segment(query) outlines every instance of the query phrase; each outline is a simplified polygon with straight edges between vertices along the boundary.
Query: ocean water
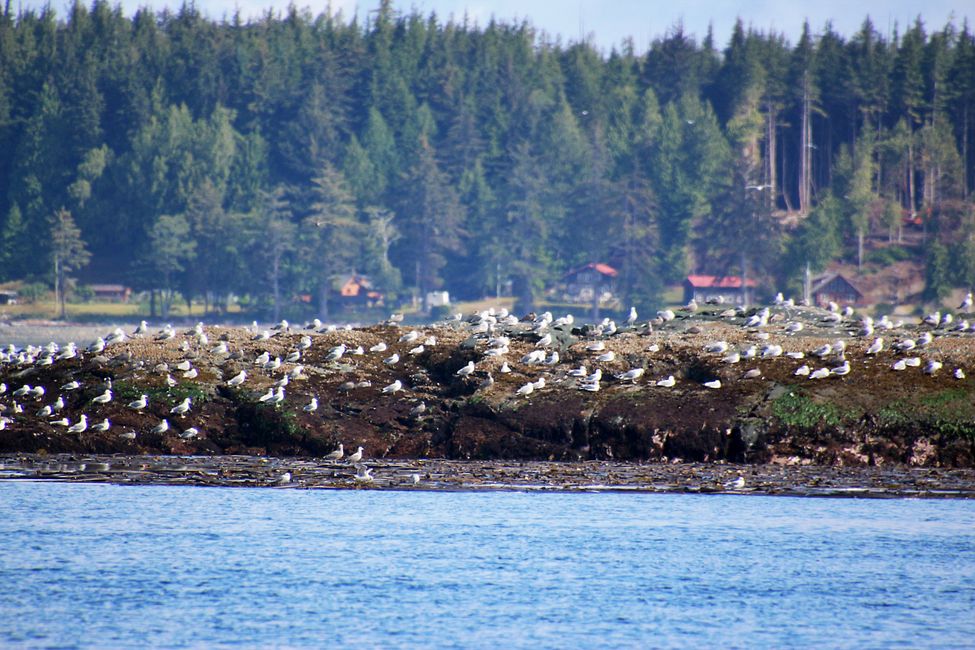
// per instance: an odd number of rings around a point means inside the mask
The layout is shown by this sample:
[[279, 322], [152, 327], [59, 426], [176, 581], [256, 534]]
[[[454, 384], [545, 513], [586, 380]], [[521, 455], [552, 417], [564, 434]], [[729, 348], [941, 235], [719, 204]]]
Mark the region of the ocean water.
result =
[[36, 482], [0, 482], [0, 647], [270, 647], [587, 648], [706, 647], [970, 647], [975, 645], [975, 501], [809, 499], [716, 495], [457, 493], [117, 486]]

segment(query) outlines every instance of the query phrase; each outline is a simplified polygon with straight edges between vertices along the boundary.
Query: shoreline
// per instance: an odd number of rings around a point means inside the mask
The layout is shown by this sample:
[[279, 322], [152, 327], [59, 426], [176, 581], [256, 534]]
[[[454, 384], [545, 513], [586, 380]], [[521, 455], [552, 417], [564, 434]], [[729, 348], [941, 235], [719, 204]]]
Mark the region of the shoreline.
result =
[[[0, 456], [0, 481], [31, 480], [128, 485], [179, 485], [221, 487], [265, 487], [295, 489], [359, 489], [487, 492], [506, 491], [569, 493], [621, 492], [687, 494], [725, 494], [804, 497], [873, 498], [975, 499], [975, 470], [942, 468], [745, 465], [721, 463], [648, 463], [597, 461], [466, 461], [435, 459], [368, 459], [359, 465], [367, 465], [373, 473], [372, 481], [357, 480], [355, 465], [323, 459], [246, 456], [92, 455], [83, 454], [9, 455]], [[729, 484], [740, 476], [746, 481], [740, 489]]]

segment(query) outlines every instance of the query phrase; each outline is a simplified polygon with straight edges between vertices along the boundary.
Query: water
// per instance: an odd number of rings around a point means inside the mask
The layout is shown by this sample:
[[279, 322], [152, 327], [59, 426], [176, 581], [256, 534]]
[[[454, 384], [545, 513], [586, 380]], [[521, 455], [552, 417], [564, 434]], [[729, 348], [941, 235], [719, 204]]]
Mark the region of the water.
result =
[[159, 487], [0, 482], [0, 580], [0, 646], [172, 647], [255, 646], [358, 647], [652, 647], [720, 645], [724, 647], [959, 647], [975, 645], [975, 501], [856, 500], [674, 495], [381, 492]]

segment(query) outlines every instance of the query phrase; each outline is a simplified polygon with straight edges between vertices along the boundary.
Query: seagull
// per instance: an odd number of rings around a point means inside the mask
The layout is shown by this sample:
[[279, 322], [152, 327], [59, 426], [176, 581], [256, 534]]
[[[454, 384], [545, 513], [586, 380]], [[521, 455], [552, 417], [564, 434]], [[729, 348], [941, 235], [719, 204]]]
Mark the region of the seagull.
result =
[[467, 377], [473, 373], [475, 369], [475, 365], [474, 361], [469, 361], [466, 365], [462, 367], [455, 372], [455, 376], [463, 377]]
[[973, 305], [973, 296], [972, 292], [968, 292], [965, 297], [961, 304], [959, 305], [958, 310], [966, 313], [970, 312]]
[[356, 475], [354, 477], [355, 481], [360, 482], [371, 482], [375, 479], [371, 476], [372, 469], [367, 467], [363, 465], [358, 467]]
[[631, 381], [635, 382], [645, 373], [645, 369], [641, 367], [637, 367], [629, 370], [627, 372], [620, 374], [617, 378], [622, 381]]
[[242, 370], [227, 382], [228, 386], [238, 386], [244, 383], [246, 379], [246, 371]]
[[627, 320], [627, 324], [631, 326], [635, 323], [638, 317], [637, 311], [635, 307], [631, 306]]
[[54, 421], [51, 422], [52, 425], [62, 426], [66, 427], [70, 425], [70, 421], [66, 418], [62, 418], [62, 419]]
[[709, 353], [716, 354], [722, 354], [727, 351], [729, 346], [727, 342], [723, 341], [718, 341], [716, 342], [712, 342], [705, 346], [705, 351]]
[[487, 376], [479, 385], [477, 390], [485, 390], [489, 388], [495, 384], [493, 377], [490, 372], [487, 375]]
[[263, 351], [259, 356], [255, 358], [254, 364], [257, 365], [262, 366], [270, 361], [270, 355], [268, 351]]
[[57, 399], [52, 406], [53, 412], [60, 412], [64, 408], [65, 404], [62, 396], [59, 395]]
[[384, 359], [383, 363], [390, 366], [395, 365], [401, 359], [397, 353], [393, 353], [392, 355]]
[[308, 412], [315, 412], [318, 408], [318, 404], [317, 397], [313, 396], [308, 404], [303, 407], [303, 411]]
[[920, 367], [921, 361], [919, 357], [909, 357], [904, 359], [905, 365], [912, 367]]
[[954, 378], [960, 380], [964, 379], [966, 375], [965, 375], [964, 371], [960, 368], [956, 368], [953, 374]]
[[602, 341], [597, 341], [587, 344], [586, 350], [592, 352], [602, 352], [605, 348], [605, 343]]
[[312, 346], [312, 339], [307, 335], [302, 335], [302, 336], [297, 347], [301, 350], [306, 350]]
[[189, 371], [192, 367], [192, 363], [187, 359], [185, 359], [179, 363], [175, 367], [175, 369], [181, 371]]
[[170, 409], [170, 413], [179, 415], [181, 417], [185, 416], [185, 415], [191, 408], [191, 397], [186, 397], [181, 403], [177, 405]]
[[195, 368], [191, 368], [190, 370], [182, 373], [182, 377], [189, 379], [195, 379], [198, 375], [198, 370]]
[[285, 394], [284, 387], [279, 386], [276, 391], [272, 398], [270, 398], [267, 402], [275, 406], [276, 406], [283, 402], [285, 398]]
[[597, 356], [595, 360], [598, 362], [612, 362], [615, 358], [615, 352], [611, 350]]
[[536, 342], [535, 347], [545, 347], [551, 345], [553, 340], [551, 334], [545, 334]]
[[511, 372], [511, 369], [508, 364], [506, 360], [499, 369], [499, 373], [506, 374]]
[[359, 446], [356, 452], [348, 456], [349, 463], [353, 464], [357, 463], [362, 459], [363, 455], [363, 447]]
[[46, 405], [36, 413], [36, 417], [49, 417], [53, 412], [53, 407], [50, 405]]
[[941, 369], [943, 365], [941, 362], [931, 359], [926, 364], [923, 370], [924, 373], [930, 375], [934, 375], [937, 371]]
[[343, 443], [339, 443], [338, 448], [325, 456], [326, 460], [336, 461], [341, 460], [344, 455]]
[[533, 392], [535, 388], [535, 384], [532, 382], [528, 382], [522, 386], [516, 391], [516, 395], [523, 396], [529, 395]]
[[761, 370], [757, 368], [753, 368], [745, 372], [742, 377], [744, 379], [752, 379], [761, 377]]
[[413, 407], [410, 411], [410, 415], [413, 417], [419, 417], [423, 415], [426, 411], [427, 407], [426, 403], [421, 401], [420, 403]]
[[830, 376], [831, 372], [828, 368], [820, 368], [811, 372], [808, 377], [810, 379], [822, 379], [826, 377]]
[[105, 418], [102, 422], [92, 425], [91, 428], [94, 431], [103, 432], [107, 431], [110, 427], [110, 422], [108, 418]]
[[265, 394], [258, 398], [258, 402], [266, 402], [272, 399], [275, 395], [275, 387], [270, 387]]
[[195, 439], [199, 435], [199, 431], [196, 427], [191, 427], [178, 434], [180, 438], [186, 440]]
[[80, 433], [85, 432], [88, 426], [87, 420], [87, 416], [84, 414], [82, 414], [78, 423], [72, 425], [67, 429], [67, 433]]
[[570, 370], [567, 374], [572, 377], [584, 377], [588, 375], [588, 371], [586, 365], [582, 365], [578, 368]]
[[138, 411], [146, 408], [148, 403], [148, 398], [146, 394], [142, 394], [139, 400], [133, 401], [126, 405], [130, 408]]
[[724, 483], [724, 488], [730, 490], [740, 490], [744, 488], [746, 483], [744, 478], [740, 474], [736, 479]]
[[850, 361], [845, 361], [839, 366], [835, 367], [830, 370], [830, 374], [836, 376], [844, 376], [849, 374], [851, 368], [849, 362]]
[[325, 361], [336, 361], [340, 359], [345, 353], [347, 349], [345, 343], [339, 345], [332, 348], [329, 352], [325, 358]]
[[394, 394], [402, 389], [402, 382], [398, 379], [393, 382], [382, 389], [382, 394]]
[[11, 394], [15, 397], [20, 397], [26, 395], [32, 391], [32, 386], [26, 384], [17, 389]]
[[714, 380], [708, 381], [703, 384], [705, 386], [712, 389], [716, 389], [720, 388], [722, 384], [718, 378]]
[[377, 344], [370, 347], [369, 352], [384, 352], [387, 348], [386, 343], [381, 341]]
[[123, 432], [119, 434], [119, 438], [130, 440], [134, 440], [138, 434], [133, 430]]
[[883, 338], [878, 336], [874, 341], [870, 347], [866, 350], [866, 354], [871, 355], [880, 353], [883, 349]]
[[673, 375], [671, 375], [666, 378], [656, 382], [656, 386], [668, 388], [672, 387], [677, 383]]
[[897, 371], [901, 371], [906, 369], [907, 365], [904, 359], [900, 359], [892, 364], [891, 369]]
[[294, 363], [300, 360], [301, 356], [300, 350], [294, 350], [287, 355], [284, 361], [287, 363]]
[[794, 375], [796, 376], [809, 376], [811, 371], [810, 367], [804, 364], [795, 370]]
[[105, 404], [111, 401], [113, 396], [111, 389], [106, 389], [102, 394], [97, 396], [91, 400], [94, 403], [101, 404]]
[[171, 375], [167, 374], [164, 380], [168, 387], [172, 388], [176, 386], [178, 382], [174, 379]]

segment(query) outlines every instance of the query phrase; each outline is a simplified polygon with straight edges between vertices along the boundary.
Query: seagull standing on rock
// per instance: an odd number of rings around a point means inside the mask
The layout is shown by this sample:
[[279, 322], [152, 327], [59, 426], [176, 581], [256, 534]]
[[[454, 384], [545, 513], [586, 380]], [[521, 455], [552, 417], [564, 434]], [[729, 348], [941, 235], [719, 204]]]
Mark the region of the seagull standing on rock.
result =
[[344, 453], [343, 444], [340, 442], [338, 448], [325, 456], [326, 460], [337, 461], [343, 459]]

